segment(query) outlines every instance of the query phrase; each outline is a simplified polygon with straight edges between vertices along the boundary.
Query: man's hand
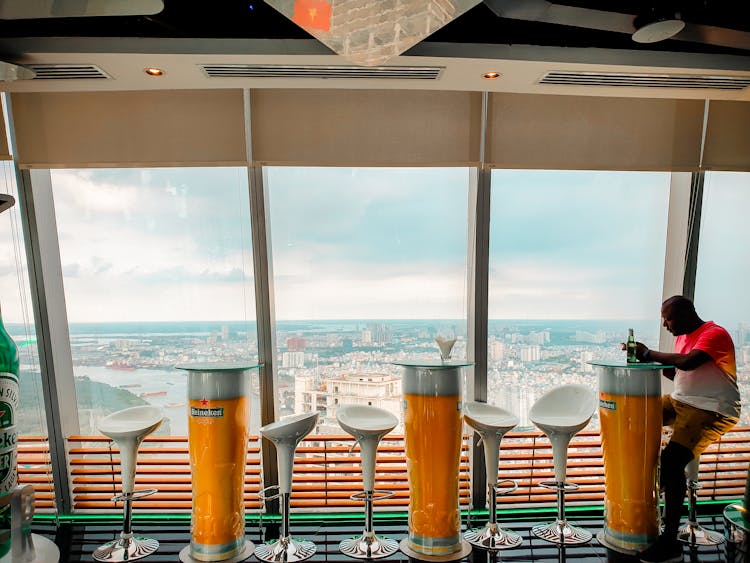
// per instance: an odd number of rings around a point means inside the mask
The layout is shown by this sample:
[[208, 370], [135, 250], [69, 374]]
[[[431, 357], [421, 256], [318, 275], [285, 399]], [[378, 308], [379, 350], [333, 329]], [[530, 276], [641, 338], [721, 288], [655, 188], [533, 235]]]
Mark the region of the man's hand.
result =
[[[640, 342], [636, 342], [636, 360], [643, 362], [648, 361], [647, 356], [648, 352], [650, 352], [649, 348], [644, 344]], [[621, 343], [621, 350], [625, 351], [627, 348], [627, 343]]]
[[650, 352], [649, 348], [640, 342], [636, 342], [636, 360], [643, 362], [648, 361], [648, 353]]

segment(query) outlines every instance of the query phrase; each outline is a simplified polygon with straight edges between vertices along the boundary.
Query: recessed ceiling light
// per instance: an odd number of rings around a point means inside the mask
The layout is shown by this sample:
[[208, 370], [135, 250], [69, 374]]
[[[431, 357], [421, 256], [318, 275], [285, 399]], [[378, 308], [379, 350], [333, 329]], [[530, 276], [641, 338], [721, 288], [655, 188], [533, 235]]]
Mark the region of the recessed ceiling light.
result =
[[483, 73], [482, 77], [485, 79], [496, 79], [502, 77], [501, 73], [493, 71]]
[[150, 76], [161, 76], [165, 74], [163, 70], [159, 68], [155, 67], [149, 67], [144, 70], [145, 73]]

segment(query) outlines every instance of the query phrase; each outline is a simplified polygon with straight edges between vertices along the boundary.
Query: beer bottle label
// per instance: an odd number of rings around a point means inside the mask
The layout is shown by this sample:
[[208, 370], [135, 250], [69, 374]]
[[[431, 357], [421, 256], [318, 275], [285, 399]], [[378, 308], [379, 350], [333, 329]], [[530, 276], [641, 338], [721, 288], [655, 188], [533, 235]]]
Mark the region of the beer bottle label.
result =
[[0, 496], [12, 490], [17, 485], [17, 443], [18, 433], [16, 425], [16, 411], [18, 407], [19, 387], [15, 375], [0, 371]]

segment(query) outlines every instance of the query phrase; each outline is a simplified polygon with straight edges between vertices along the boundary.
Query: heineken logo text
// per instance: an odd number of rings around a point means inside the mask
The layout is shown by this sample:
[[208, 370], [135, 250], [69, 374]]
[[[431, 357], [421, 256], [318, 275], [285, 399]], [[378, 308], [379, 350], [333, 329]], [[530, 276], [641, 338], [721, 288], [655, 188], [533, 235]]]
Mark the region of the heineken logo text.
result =
[[600, 399], [599, 404], [600, 408], [601, 408], [614, 411], [616, 410], [616, 402], [610, 400]]
[[224, 407], [210, 408], [203, 408], [191, 407], [190, 416], [195, 417], [216, 418], [220, 418], [224, 417]]

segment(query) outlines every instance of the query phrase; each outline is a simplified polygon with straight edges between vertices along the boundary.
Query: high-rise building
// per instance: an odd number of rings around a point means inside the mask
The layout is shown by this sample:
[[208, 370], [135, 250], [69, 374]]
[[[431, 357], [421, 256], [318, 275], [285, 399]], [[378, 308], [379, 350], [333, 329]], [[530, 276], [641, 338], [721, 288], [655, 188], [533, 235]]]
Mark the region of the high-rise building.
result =
[[367, 328], [371, 333], [372, 337], [372, 342], [378, 344], [385, 344], [390, 343], [393, 337], [392, 331], [390, 329], [386, 324], [382, 323], [368, 323]]
[[286, 344], [287, 350], [290, 352], [304, 351], [306, 344], [305, 338], [301, 337], [291, 337], [287, 339]]
[[521, 361], [525, 363], [528, 362], [535, 362], [540, 360], [541, 356], [541, 347], [538, 345], [527, 345], [520, 348]]
[[579, 355], [578, 359], [581, 371], [585, 373], [593, 372], [593, 366], [588, 363], [593, 360], [593, 352], [586, 350], [582, 350]]
[[491, 361], [496, 362], [500, 362], [504, 359], [505, 353], [505, 344], [502, 342], [494, 339], [489, 341], [489, 357]]
[[366, 405], [374, 406], [389, 411], [401, 419], [401, 379], [395, 375], [380, 373], [346, 373], [339, 375], [329, 376], [324, 379], [324, 385], [327, 390], [326, 418], [320, 425], [321, 432], [328, 431], [334, 433], [340, 431], [336, 419], [336, 412], [339, 405], [347, 404]]
[[300, 368], [304, 367], [305, 363], [305, 353], [302, 351], [287, 351], [282, 353], [282, 367], [287, 368]]

